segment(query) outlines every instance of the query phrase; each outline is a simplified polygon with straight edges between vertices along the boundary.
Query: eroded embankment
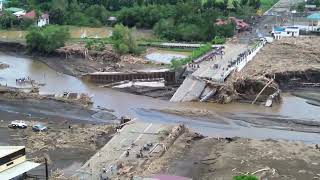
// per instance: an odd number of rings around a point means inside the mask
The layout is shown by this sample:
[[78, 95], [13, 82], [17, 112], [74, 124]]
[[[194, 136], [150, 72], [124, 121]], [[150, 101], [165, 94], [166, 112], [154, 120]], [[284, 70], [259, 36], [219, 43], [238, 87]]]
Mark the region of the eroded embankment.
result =
[[124, 55], [120, 55], [115, 52], [110, 45], [106, 45], [104, 50], [102, 51], [89, 50], [86, 48], [84, 43], [76, 43], [68, 44], [61, 48], [50, 54], [43, 55], [35, 52], [29, 53], [25, 44], [13, 42], [0, 42], [0, 51], [8, 53], [12, 53], [15, 55], [24, 56], [29, 55], [32, 59], [40, 61], [46, 64], [51, 68], [59, 72], [70, 75], [75, 76], [79, 76], [85, 73], [88, 73], [100, 71], [125, 71], [129, 70], [149, 68], [160, 67], [165, 66], [160, 63], [155, 63], [146, 60], [140, 56]]
[[320, 38], [316, 37], [308, 38], [290, 38], [279, 40], [265, 46], [257, 55], [240, 73], [236, 72], [228, 79], [227, 85], [219, 89], [217, 99], [223, 102], [225, 102], [226, 97], [238, 100], [255, 102], [253, 101], [265, 101], [271, 96], [276, 95], [279, 90], [290, 90], [298, 88], [316, 87], [320, 87], [320, 59], [318, 58], [320, 55], [320, 51], [317, 46]]

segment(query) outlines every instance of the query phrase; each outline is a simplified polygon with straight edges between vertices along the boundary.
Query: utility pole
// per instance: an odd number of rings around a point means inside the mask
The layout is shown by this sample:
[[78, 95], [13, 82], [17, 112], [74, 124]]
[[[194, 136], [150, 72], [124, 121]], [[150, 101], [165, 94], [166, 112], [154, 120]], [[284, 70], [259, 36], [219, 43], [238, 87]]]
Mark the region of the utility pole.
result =
[[48, 165], [47, 158], [44, 158], [45, 162], [45, 166], [46, 176], [46, 180], [49, 180]]

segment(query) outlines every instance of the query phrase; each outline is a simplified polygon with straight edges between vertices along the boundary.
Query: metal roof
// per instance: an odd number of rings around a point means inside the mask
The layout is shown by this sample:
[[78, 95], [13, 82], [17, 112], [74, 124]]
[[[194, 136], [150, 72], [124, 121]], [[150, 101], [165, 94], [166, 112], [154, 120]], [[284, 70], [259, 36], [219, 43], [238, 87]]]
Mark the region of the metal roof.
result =
[[15, 152], [24, 148], [26, 147], [24, 146], [0, 146], [0, 157], [3, 157], [7, 155]]
[[26, 161], [13, 167], [1, 172], [0, 173], [0, 179], [2, 180], [6, 180], [11, 179], [18, 176], [35, 168], [39, 166], [40, 165], [39, 163], [35, 163], [30, 161]]
[[26, 11], [24, 9], [13, 7], [8, 8], [4, 9], [7, 11], [13, 12], [16, 13], [14, 12]]
[[312, 20], [320, 20], [320, 13], [316, 13], [309, 15], [307, 18], [307, 19]]

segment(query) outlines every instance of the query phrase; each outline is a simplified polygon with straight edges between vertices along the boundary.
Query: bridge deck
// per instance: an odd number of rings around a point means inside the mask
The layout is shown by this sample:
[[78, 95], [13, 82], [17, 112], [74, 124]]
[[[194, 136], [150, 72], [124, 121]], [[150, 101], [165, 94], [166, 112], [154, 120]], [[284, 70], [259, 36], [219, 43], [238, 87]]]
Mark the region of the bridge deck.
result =
[[[182, 102], [196, 100], [199, 98], [206, 85], [206, 83], [200, 79], [209, 79], [213, 81], [219, 82], [223, 81], [228, 75], [226, 68], [229, 60], [237, 58], [238, 55], [246, 50], [247, 46], [246, 44], [227, 44], [224, 50], [225, 54], [221, 57], [217, 57], [211, 61], [204, 61], [200, 63], [200, 67], [191, 75], [187, 77], [171, 99], [171, 101], [176, 102]], [[213, 68], [214, 64], [218, 64], [218, 68]]]

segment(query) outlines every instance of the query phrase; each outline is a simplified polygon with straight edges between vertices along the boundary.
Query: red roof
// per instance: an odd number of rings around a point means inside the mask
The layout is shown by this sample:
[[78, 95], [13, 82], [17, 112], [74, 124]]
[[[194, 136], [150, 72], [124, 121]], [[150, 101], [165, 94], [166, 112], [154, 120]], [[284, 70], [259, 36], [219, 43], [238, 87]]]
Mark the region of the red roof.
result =
[[221, 19], [216, 19], [218, 20], [214, 23], [217, 25], [224, 25], [228, 24], [228, 22]]
[[33, 10], [29, 12], [24, 15], [24, 17], [31, 18], [29, 19], [34, 19], [36, 16], [36, 12]]

